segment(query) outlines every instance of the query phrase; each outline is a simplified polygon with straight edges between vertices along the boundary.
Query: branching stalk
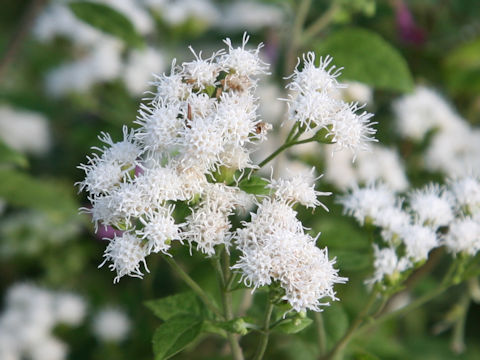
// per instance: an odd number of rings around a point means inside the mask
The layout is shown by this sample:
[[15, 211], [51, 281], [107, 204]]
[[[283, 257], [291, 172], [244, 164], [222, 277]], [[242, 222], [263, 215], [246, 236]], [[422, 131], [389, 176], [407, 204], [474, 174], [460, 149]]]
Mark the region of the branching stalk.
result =
[[223, 319], [224, 317], [221, 312], [211, 299], [195, 281], [182, 269], [174, 259], [166, 255], [165, 254], [164, 258], [171, 267], [180, 277], [197, 295], [202, 301], [208, 309], [212, 311], [214, 314]]

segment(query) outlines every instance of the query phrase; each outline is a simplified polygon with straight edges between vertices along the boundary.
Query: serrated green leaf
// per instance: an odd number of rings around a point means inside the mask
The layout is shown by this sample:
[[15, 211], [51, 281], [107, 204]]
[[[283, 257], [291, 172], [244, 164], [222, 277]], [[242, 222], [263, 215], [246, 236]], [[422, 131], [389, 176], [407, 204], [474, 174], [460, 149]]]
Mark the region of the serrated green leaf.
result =
[[53, 214], [67, 217], [76, 216], [78, 206], [72, 194], [73, 186], [69, 188], [57, 182], [36, 179], [25, 173], [12, 169], [0, 169], [0, 179], [1, 183], [0, 190], [0, 198], [4, 198], [9, 204], [41, 210], [47, 211]]
[[312, 324], [313, 320], [307, 317], [303, 318], [297, 317], [293, 318], [287, 319], [283, 321], [277, 325], [274, 329], [279, 332], [287, 334], [293, 334], [297, 333], [301, 331], [307, 327]]
[[269, 183], [268, 181], [258, 176], [252, 175], [248, 178], [244, 178], [244, 179], [240, 181], [239, 186], [240, 189], [250, 194], [262, 195], [267, 194], [271, 191], [266, 187]]
[[328, 38], [317, 44], [314, 48], [317, 54], [321, 56], [329, 55], [333, 56], [334, 62], [338, 67], [344, 67], [340, 80], [352, 80], [361, 82], [376, 88], [405, 92], [411, 91], [414, 85], [413, 80], [406, 61], [398, 51], [375, 32], [359, 28], [349, 28], [332, 33]]
[[196, 340], [202, 331], [202, 322], [201, 318], [188, 315], [180, 315], [170, 319], [166, 322], [158, 327], [153, 336], [153, 347], [155, 358], [155, 360], [159, 360], [168, 359], [182, 350], [191, 343]]
[[182, 314], [189, 314], [195, 316], [200, 316], [204, 308], [196, 296], [196, 295], [191, 292], [185, 292], [170, 296], [145, 302], [145, 304], [156, 316], [165, 321]]
[[75, 1], [68, 3], [68, 5], [77, 18], [106, 33], [110, 34], [123, 40], [128, 44], [136, 47], [143, 46], [144, 42], [141, 36], [136, 31], [133, 25], [127, 17], [113, 8], [101, 3], [86, 1]]
[[22, 154], [12, 149], [5, 144], [1, 141], [0, 142], [0, 165], [13, 165], [18, 166], [22, 168], [27, 168], [28, 166], [28, 161], [26, 157]]

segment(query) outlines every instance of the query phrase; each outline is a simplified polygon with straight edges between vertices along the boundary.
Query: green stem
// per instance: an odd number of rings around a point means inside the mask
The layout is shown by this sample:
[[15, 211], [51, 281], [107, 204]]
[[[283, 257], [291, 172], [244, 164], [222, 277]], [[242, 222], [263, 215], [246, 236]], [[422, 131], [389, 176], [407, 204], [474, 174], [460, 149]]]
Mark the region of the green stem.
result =
[[313, 137], [303, 140], [299, 141], [295, 141], [300, 135], [298, 135], [298, 134], [293, 137], [293, 141], [291, 142], [285, 143], [281, 146], [265, 159], [261, 162], [258, 165], [260, 169], [277, 156], [283, 151], [292, 146], [306, 143], [314, 141], [316, 141], [315, 137]]
[[326, 352], [327, 347], [326, 340], [325, 324], [321, 312], [315, 312], [314, 314], [317, 331], [318, 340], [319, 348], [320, 355], [323, 356]]
[[377, 297], [378, 292], [374, 290], [371, 294], [367, 302], [363, 308], [357, 316], [347, 331], [343, 336], [336, 344], [334, 347], [328, 354], [321, 358], [323, 360], [329, 360], [334, 359], [337, 354], [342, 351], [348, 344], [352, 338], [359, 327], [366, 317], [370, 309], [374, 303]]
[[311, 5], [312, 0], [302, 0], [299, 5], [293, 25], [292, 34], [289, 42], [288, 43], [289, 45], [287, 49], [285, 61], [285, 73], [289, 73], [293, 70], [295, 63], [295, 57], [301, 42], [303, 27]]
[[364, 325], [357, 330], [357, 335], [362, 333], [378, 325], [394, 318], [405, 314], [419, 307], [425, 303], [433, 299], [445, 291], [450, 286], [446, 285], [443, 285], [424, 295], [420, 297], [406, 306], [395, 311], [390, 312], [383, 315], [379, 317], [374, 321], [370, 323]]
[[307, 42], [317, 35], [326, 27], [327, 27], [340, 8], [337, 3], [333, 1], [329, 9], [306, 29], [305, 28], [303, 42]]
[[253, 359], [254, 360], [259, 360], [263, 359], [268, 343], [270, 330], [270, 324], [271, 316], [273, 311], [274, 305], [269, 297], [267, 301], [267, 306], [265, 311], [265, 315], [263, 323], [263, 329], [259, 344], [258, 345], [257, 350]]
[[469, 293], [464, 293], [457, 305], [459, 307], [460, 311], [459, 317], [455, 324], [453, 329], [451, 347], [455, 353], [460, 354], [465, 351], [465, 329], [466, 319], [471, 299]]
[[[220, 251], [222, 255], [223, 259], [223, 265], [221, 262], [219, 257], [214, 258], [215, 268], [217, 272], [218, 276], [223, 308], [225, 321], [231, 321], [234, 317], [232, 305], [232, 299], [231, 292], [228, 291], [227, 285], [230, 281], [231, 276], [230, 267], [230, 256], [226, 250], [223, 247]], [[228, 331], [227, 336], [230, 346], [232, 353], [233, 359], [238, 360], [243, 360], [244, 358], [243, 353], [238, 340], [238, 336]]]
[[166, 255], [165, 254], [164, 258], [171, 267], [181, 278], [198, 296], [202, 301], [214, 314], [223, 319], [223, 315], [218, 308], [210, 298], [196, 282], [180, 267], [174, 259]]
[[298, 129], [299, 124], [300, 123], [296, 122], [295, 123], [292, 127], [292, 128], [287, 136], [285, 143], [289, 143], [294, 135], [297, 129]]

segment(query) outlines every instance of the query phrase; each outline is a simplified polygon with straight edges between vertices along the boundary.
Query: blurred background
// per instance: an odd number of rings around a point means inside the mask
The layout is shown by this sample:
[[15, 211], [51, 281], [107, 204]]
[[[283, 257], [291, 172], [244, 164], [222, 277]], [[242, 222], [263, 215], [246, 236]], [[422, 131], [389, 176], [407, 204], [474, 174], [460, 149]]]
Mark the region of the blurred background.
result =
[[[308, 171], [313, 164], [323, 176], [319, 189], [340, 194], [352, 184], [381, 179], [398, 191], [480, 170], [480, 6], [477, 0], [402, 0], [382, 1], [314, 0], [305, 20], [307, 35], [291, 47], [300, 2], [292, 0], [237, 1], [187, 0], [99, 0], [94, 2], [50, 0], [3, 0], [0, 19], [0, 359], [152, 359], [151, 338], [159, 322], [143, 302], [185, 290], [160, 257], [149, 257], [149, 272], [143, 280], [126, 278], [114, 286], [112, 273], [105, 267], [98, 269], [110, 232], [96, 233], [88, 217], [77, 212], [89, 202], [74, 186], [85, 174], [76, 166], [85, 162], [91, 146], [99, 146], [98, 134], [108, 131], [114, 140], [120, 140], [122, 125], [133, 126], [142, 97], [148, 96], [153, 73], [169, 72], [174, 57], [179, 63], [192, 58], [188, 45], [208, 56], [228, 37], [237, 45], [247, 30], [252, 48], [263, 41], [262, 58], [271, 65], [271, 76], [262, 80], [258, 90], [260, 116], [275, 127], [267, 142], [254, 156], [260, 161], [282, 142], [285, 129], [280, 127], [287, 109], [277, 98], [286, 97], [284, 77], [290, 74], [301, 52], [314, 51], [319, 55], [333, 55], [335, 65], [345, 67], [341, 80], [351, 84], [339, 97], [368, 104], [366, 109], [376, 115], [379, 142], [370, 153], [359, 156], [354, 165], [349, 154], [331, 158], [329, 150], [318, 145], [296, 147], [278, 161], [277, 170]], [[479, 327], [480, 313], [478, 304], [472, 303], [463, 314], [454, 313], [460, 297], [454, 292], [395, 323], [390, 323], [353, 345], [360, 349], [357, 359], [480, 359]], [[360, 305], [357, 300], [365, 294], [363, 279], [372, 273], [372, 256], [369, 241], [352, 219], [346, 218], [333, 196], [326, 201], [331, 213], [302, 213], [307, 226], [321, 233], [320, 244], [329, 247], [331, 256], [336, 256], [342, 276], [350, 277], [349, 285], [339, 288], [340, 301], [324, 312], [329, 342], [339, 338]], [[279, 333], [273, 336], [266, 359], [316, 359], [316, 331], [308, 328], [295, 338]], [[172, 250], [185, 268], [204, 287], [216, 293], [216, 281], [205, 258], [180, 247]], [[221, 337], [198, 338], [196, 350], [186, 349], [177, 359], [228, 359]], [[258, 315], [263, 294], [256, 295], [249, 316]], [[422, 279], [420, 291], [427, 289], [435, 280], [435, 272]], [[408, 303], [410, 292], [399, 295], [392, 307]], [[460, 319], [464, 324], [462, 335], [454, 332]], [[253, 336], [244, 338], [245, 345], [255, 340]]]

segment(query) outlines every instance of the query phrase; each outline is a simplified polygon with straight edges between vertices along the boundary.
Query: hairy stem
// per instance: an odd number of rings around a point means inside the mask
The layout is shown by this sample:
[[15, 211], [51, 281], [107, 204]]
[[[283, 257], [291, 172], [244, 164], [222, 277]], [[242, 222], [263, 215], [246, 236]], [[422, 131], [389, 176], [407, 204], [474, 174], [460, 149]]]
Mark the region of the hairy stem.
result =
[[[234, 317], [232, 305], [232, 296], [227, 286], [233, 276], [230, 270], [230, 256], [224, 248], [220, 250], [223, 260], [223, 264], [218, 257], [214, 259], [215, 266], [218, 276], [225, 321], [231, 321]], [[242, 350], [240, 346], [238, 336], [228, 331], [227, 336], [230, 346], [232, 354], [234, 360], [243, 360], [244, 358]]]
[[258, 345], [257, 350], [253, 359], [255, 360], [259, 360], [263, 359], [268, 343], [270, 330], [270, 323], [271, 317], [273, 310], [274, 305], [269, 297], [267, 301], [267, 305], [264, 318], [263, 325], [263, 329], [259, 344]]
[[165, 254], [164, 258], [171, 267], [180, 277], [197, 295], [207, 307], [209, 309], [216, 315], [223, 319], [224, 316], [218, 308], [211, 299], [195, 281], [182, 269], [174, 259], [166, 255]]

